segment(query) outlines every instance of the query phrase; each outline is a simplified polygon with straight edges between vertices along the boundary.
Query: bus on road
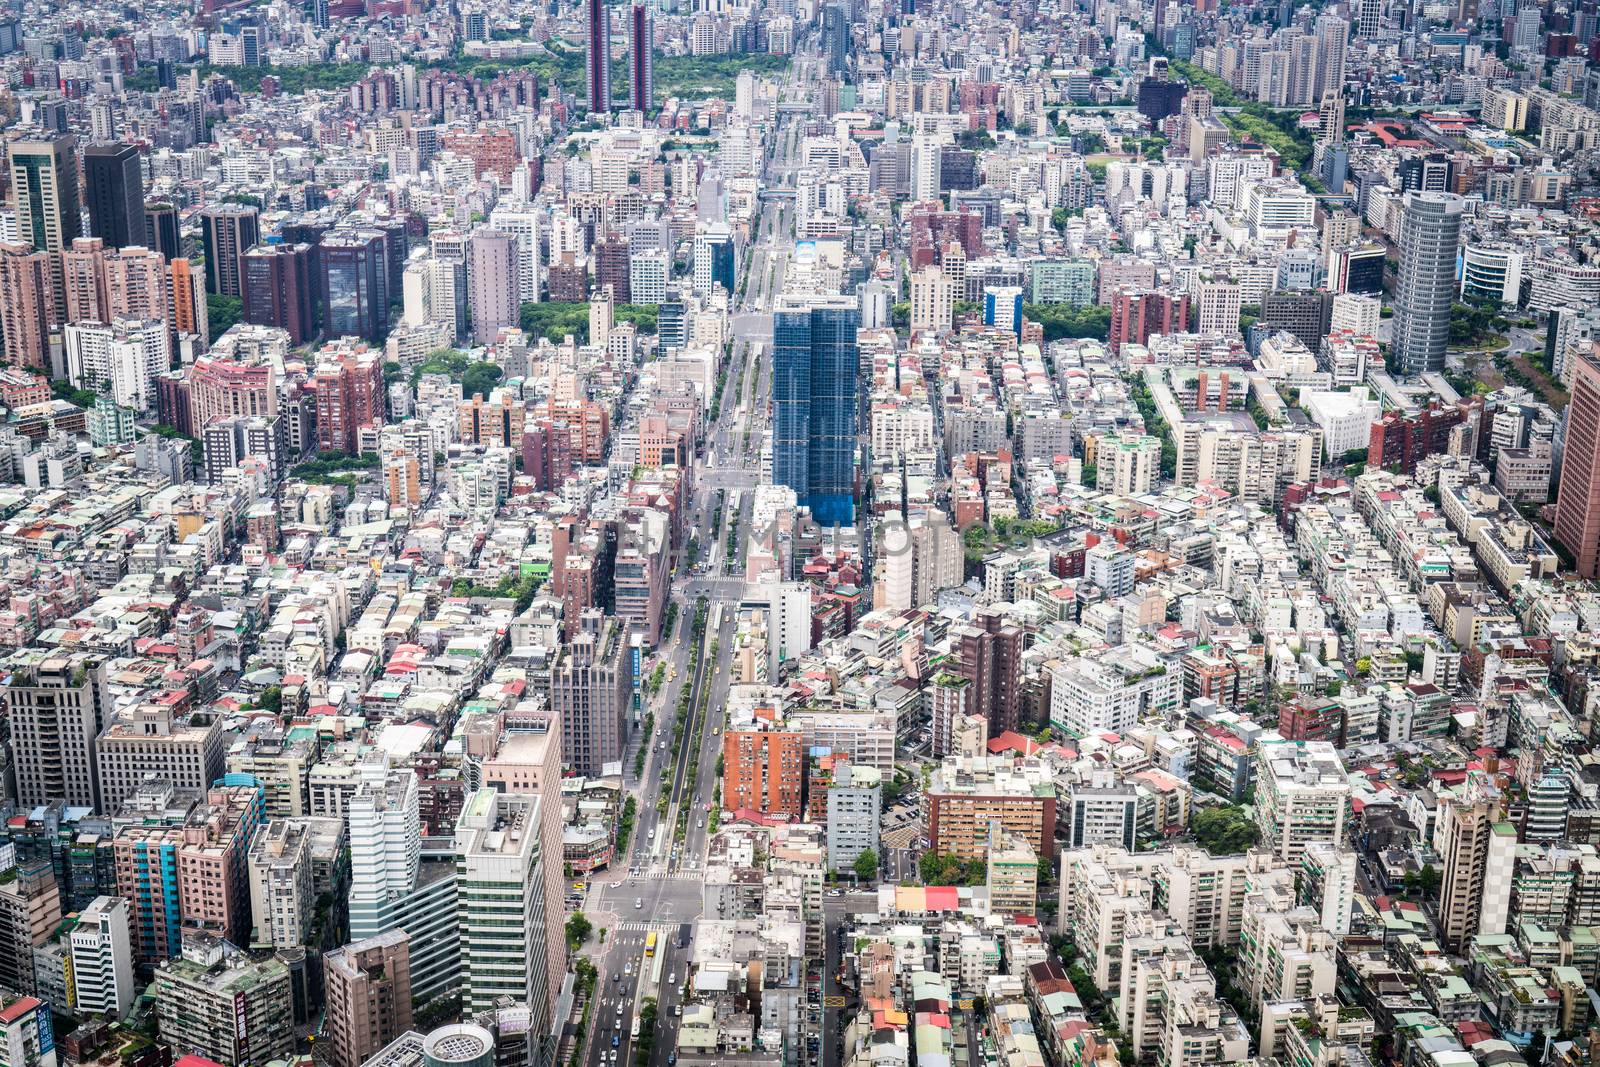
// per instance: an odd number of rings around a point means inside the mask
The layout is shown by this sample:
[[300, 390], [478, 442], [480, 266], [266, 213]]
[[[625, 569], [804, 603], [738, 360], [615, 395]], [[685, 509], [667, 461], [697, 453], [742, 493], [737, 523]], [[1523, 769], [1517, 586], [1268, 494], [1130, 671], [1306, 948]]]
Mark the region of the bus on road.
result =
[[654, 931], [650, 931], [647, 936], [645, 946], [645, 955], [647, 958], [655, 956], [658, 939], [658, 934]]

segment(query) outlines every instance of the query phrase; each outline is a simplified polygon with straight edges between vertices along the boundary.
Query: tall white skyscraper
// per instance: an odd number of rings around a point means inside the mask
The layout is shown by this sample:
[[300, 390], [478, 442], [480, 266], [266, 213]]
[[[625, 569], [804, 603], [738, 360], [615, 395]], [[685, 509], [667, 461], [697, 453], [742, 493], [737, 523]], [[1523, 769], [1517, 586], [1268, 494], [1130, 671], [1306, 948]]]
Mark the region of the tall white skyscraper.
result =
[[512, 235], [516, 242], [517, 288], [519, 302], [537, 301], [539, 297], [539, 268], [538, 212], [530, 206], [521, 204], [497, 206], [490, 214], [489, 223], [494, 230]]
[[[532, 1034], [547, 1035], [551, 1029], [548, 984], [561, 978], [547, 974], [546, 938], [563, 936], [559, 915], [547, 922], [538, 796], [481, 789], [467, 797], [456, 828], [455, 845], [458, 882], [457, 925], [462, 955], [461, 989], [463, 1012], [491, 1010], [498, 998], [508, 996], [533, 1010]], [[534, 1048], [533, 1059], [535, 1066], [549, 1062], [550, 1049]]]
[[1413, 375], [1444, 369], [1451, 311], [1456, 292], [1456, 264], [1464, 207], [1463, 198], [1452, 194], [1432, 192], [1413, 192], [1406, 195], [1400, 225], [1400, 260], [1391, 349], [1404, 373]]
[[630, 291], [633, 302], [641, 304], [658, 304], [666, 300], [667, 288], [670, 271], [670, 255], [657, 247], [633, 255], [630, 260]]
[[735, 106], [735, 114], [747, 119], [753, 117], [756, 81], [753, 72], [744, 69], [738, 75], [736, 81]]
[[910, 199], [914, 202], [940, 199], [940, 143], [935, 137], [920, 135], [913, 139]]
[[731, 294], [735, 291], [736, 260], [733, 236], [726, 224], [713, 224], [705, 227], [695, 235], [693, 247], [693, 280], [695, 292], [709, 295], [713, 285], [719, 284]]
[[360, 765], [360, 782], [348, 805], [351, 857], [351, 887], [349, 893], [349, 913], [353, 940], [375, 936], [385, 930], [393, 902], [411, 891], [420, 866], [421, 830], [416, 775], [392, 772], [384, 758]]
[[770, 591], [769, 642], [774, 673], [787, 661], [803, 655], [811, 649], [810, 621], [812, 610], [809, 591], [803, 582], [783, 582], [772, 586]]
[[348, 897], [351, 941], [361, 940], [402, 928], [412, 935], [411, 969], [414, 996], [421, 1001], [455, 985], [460, 965], [455, 918], [455, 866], [439, 862], [423, 863], [417, 777], [410, 770], [389, 768], [386, 757], [361, 764], [359, 785], [347, 804], [351, 854], [351, 883]]
[[76, 985], [75, 1009], [80, 1014], [104, 1014], [121, 1019], [130, 1009], [134, 998], [133, 955], [129, 925], [129, 905], [122, 897], [101, 896], [96, 898], [81, 913], [70, 935], [73, 974]]
[[910, 327], [916, 331], [941, 331], [950, 329], [952, 324], [954, 289], [952, 282], [935, 266], [930, 264], [911, 277]]

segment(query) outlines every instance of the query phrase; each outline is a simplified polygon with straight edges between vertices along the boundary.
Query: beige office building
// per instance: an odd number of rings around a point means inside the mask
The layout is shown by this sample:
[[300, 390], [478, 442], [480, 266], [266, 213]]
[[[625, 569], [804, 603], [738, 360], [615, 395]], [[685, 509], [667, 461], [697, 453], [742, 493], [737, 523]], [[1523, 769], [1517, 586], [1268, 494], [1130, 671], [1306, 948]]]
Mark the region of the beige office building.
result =
[[1458, 789], [1440, 795], [1432, 845], [1443, 863], [1438, 912], [1440, 938], [1444, 948], [1455, 953], [1473, 936], [1505, 933], [1509, 909], [1517, 839], [1514, 827], [1502, 820], [1501, 793], [1487, 776], [1473, 771]]
[[97, 754], [103, 810], [113, 812], [150, 776], [172, 783], [177, 789], [204, 794], [223, 774], [225, 762], [225, 740], [220, 717], [203, 713], [182, 713], [160, 704], [148, 703], [115, 720], [100, 737]]
[[320, 1046], [334, 1067], [359, 1067], [394, 1038], [413, 1028], [409, 935], [402, 930], [393, 930], [346, 946], [324, 956], [324, 994], [326, 1045]]

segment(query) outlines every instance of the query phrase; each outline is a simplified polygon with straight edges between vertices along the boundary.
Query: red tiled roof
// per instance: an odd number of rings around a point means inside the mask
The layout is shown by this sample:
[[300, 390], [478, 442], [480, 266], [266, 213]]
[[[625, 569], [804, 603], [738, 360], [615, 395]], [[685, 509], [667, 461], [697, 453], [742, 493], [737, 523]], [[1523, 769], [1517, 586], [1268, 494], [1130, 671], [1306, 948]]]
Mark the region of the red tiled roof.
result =
[[21, 996], [13, 1003], [0, 1011], [0, 1022], [12, 1022], [20, 1018], [28, 1012], [41, 1006], [41, 1001], [31, 996]]
[[1015, 750], [1020, 752], [1024, 755], [1032, 755], [1041, 747], [1038, 742], [1019, 733], [1007, 730], [988, 741], [987, 747], [990, 753], [997, 754]]

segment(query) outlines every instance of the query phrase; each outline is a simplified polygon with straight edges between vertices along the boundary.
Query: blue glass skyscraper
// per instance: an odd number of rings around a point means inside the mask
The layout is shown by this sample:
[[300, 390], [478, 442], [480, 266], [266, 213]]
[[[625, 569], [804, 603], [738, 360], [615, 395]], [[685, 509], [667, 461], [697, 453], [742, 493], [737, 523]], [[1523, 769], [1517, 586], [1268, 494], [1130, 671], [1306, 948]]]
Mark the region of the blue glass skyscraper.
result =
[[793, 488], [801, 505], [809, 507], [816, 522], [823, 525], [853, 525], [855, 474], [854, 461], [858, 430], [859, 356], [857, 337], [860, 314], [856, 300], [842, 296], [784, 297], [775, 311], [773, 325], [773, 482]]
[[822, 9], [822, 51], [827, 63], [827, 74], [837, 75], [845, 73], [850, 40], [850, 29], [848, 16], [844, 5], [840, 3], [830, 3]]

